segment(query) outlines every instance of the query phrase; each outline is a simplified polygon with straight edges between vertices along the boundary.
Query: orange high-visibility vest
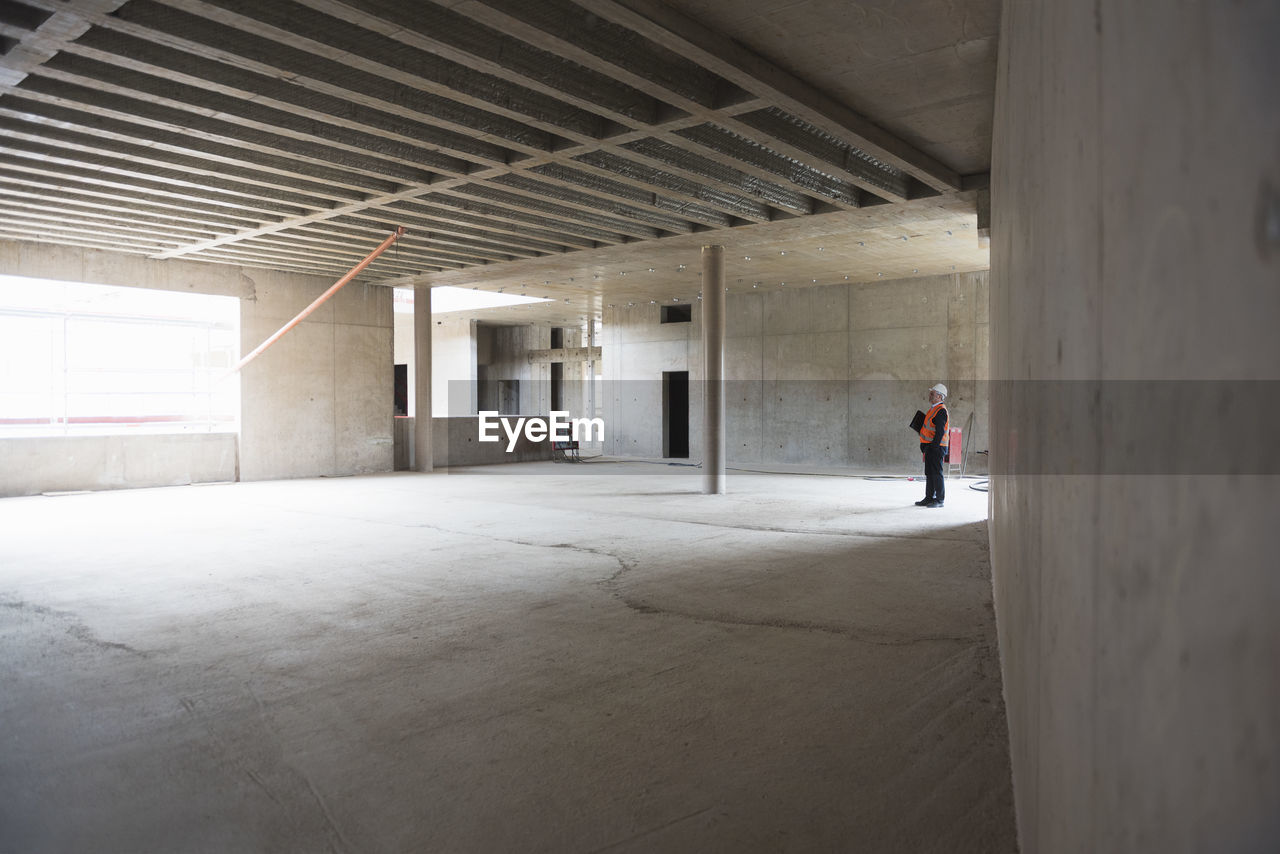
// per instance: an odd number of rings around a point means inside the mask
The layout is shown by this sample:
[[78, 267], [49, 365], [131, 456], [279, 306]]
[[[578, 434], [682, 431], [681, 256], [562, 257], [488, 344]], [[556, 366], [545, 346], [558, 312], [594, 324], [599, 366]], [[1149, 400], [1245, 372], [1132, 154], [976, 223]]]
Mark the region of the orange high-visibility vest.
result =
[[949, 415], [943, 402], [939, 403], [931, 407], [926, 415], [924, 423], [919, 432], [921, 441], [926, 444], [932, 442], [935, 432], [933, 421], [938, 410], [942, 410], [944, 414], [943, 433], [939, 444], [943, 447], [949, 447]]

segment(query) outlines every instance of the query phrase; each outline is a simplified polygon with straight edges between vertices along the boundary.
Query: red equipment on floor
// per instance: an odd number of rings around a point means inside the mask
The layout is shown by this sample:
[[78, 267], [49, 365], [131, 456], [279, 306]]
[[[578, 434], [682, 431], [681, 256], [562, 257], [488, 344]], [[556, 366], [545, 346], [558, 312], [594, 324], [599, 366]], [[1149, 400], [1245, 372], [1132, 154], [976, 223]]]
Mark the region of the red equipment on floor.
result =
[[962, 450], [962, 430], [959, 428], [950, 428], [948, 432], [948, 450], [944, 460], [947, 462], [947, 473], [951, 474], [961, 469], [963, 457]]

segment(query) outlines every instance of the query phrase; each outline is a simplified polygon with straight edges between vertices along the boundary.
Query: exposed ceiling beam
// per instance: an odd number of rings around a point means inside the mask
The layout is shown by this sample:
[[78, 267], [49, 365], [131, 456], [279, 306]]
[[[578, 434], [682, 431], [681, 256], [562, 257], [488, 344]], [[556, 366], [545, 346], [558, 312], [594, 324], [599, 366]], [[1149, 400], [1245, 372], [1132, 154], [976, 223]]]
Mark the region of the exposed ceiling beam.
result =
[[127, 0], [85, 0], [77, 4], [75, 12], [56, 6], [45, 9], [50, 15], [32, 30], [22, 32], [18, 37], [18, 44], [10, 48], [4, 55], [4, 62], [0, 66], [0, 95], [21, 83], [32, 70], [55, 56], [68, 45], [83, 35], [89, 29], [89, 23], [81, 13], [82, 9], [94, 15], [108, 15], [124, 4]]
[[[952, 191], [961, 189], [960, 176], [951, 169], [886, 131], [866, 118], [739, 44], [658, 0], [575, 0], [581, 8], [652, 40], [659, 41], [741, 88], [839, 139], [846, 140], [876, 158], [903, 170], [937, 191]], [[508, 5], [524, 0], [491, 0]]]
[[496, 267], [551, 262], [556, 270], [627, 247], [737, 240], [724, 230], [784, 228], [798, 222], [808, 234], [823, 230], [823, 219], [915, 204], [926, 197], [956, 201], [975, 179], [957, 179], [937, 163], [721, 34], [697, 24], [656, 0], [20, 0], [0, 0], [0, 209], [23, 238], [109, 246], [162, 258], [188, 258], [325, 271], [349, 259], [363, 240], [401, 224], [410, 229], [395, 255], [370, 267], [366, 275], [463, 277]]
[[[470, 167], [460, 160], [449, 162], [418, 156], [375, 148], [371, 137], [353, 136], [342, 131], [342, 127], [357, 134], [378, 135], [382, 149], [394, 148], [397, 137], [403, 145], [415, 145], [428, 135], [409, 125], [376, 107], [361, 114], [358, 107], [335, 103], [328, 108], [310, 98], [304, 107], [293, 102], [307, 63], [326, 60], [297, 58], [295, 68], [274, 69], [274, 75], [258, 74], [251, 80], [236, 81], [250, 72], [226, 64], [225, 46], [259, 36], [240, 32], [225, 43], [218, 56], [224, 61], [201, 72], [199, 61], [188, 54], [176, 55], [177, 46], [191, 50], [191, 38], [171, 34], [163, 44], [152, 44], [138, 36], [138, 19], [151, 22], [197, 12], [215, 17], [205, 28], [220, 28], [227, 34], [231, 23], [247, 24], [239, 12], [263, 9], [260, 5], [225, 0], [220, 4], [201, 3], [196, 0], [172, 0], [185, 8], [177, 11], [148, 2], [135, 2], [122, 17], [95, 16], [101, 27], [87, 35], [82, 44], [69, 46], [68, 53], [42, 72], [47, 79], [32, 87], [34, 94], [66, 103], [75, 96], [101, 104], [115, 98], [119, 113], [162, 123], [182, 124], [172, 113], [198, 103], [201, 109], [187, 121], [205, 125], [206, 132], [221, 130], [228, 135], [238, 135], [236, 142], [268, 147], [269, 139], [261, 134], [281, 134], [292, 141], [307, 141], [309, 137], [321, 145], [357, 151], [373, 149], [406, 165], [428, 161], [430, 166], [455, 179], [464, 176], [479, 178], [471, 170], [486, 167], [485, 177], [499, 176], [512, 169], [552, 163], [588, 170], [592, 167], [573, 163], [571, 157], [593, 146], [579, 145], [553, 156], [545, 153], [546, 146], [516, 145], [527, 157], [519, 160], [516, 151], [483, 150], [465, 136], [452, 138], [452, 146], [440, 137], [429, 142], [437, 150], [445, 149], [472, 162]], [[773, 164], [747, 163], [745, 171], [726, 164], [735, 162], [733, 157], [711, 147], [704, 155], [692, 155], [690, 161], [703, 166], [692, 170], [677, 157], [666, 156], [680, 144], [689, 144], [669, 131], [660, 133], [660, 140], [646, 139], [642, 133], [628, 133], [607, 147], [616, 151], [623, 149], [628, 160], [647, 160], [654, 168], [647, 173], [652, 176], [660, 172], [675, 173], [693, 185], [732, 182], [731, 193], [762, 196], [791, 213], [809, 213], [816, 207], [804, 194], [781, 189], [770, 177], [795, 186], [786, 170]], [[523, 192], [531, 201], [523, 206], [537, 208], [537, 200], [528, 187], [547, 187], [542, 195], [563, 196], [570, 190], [581, 203], [570, 201], [589, 214], [591, 208], [611, 207], [620, 214], [630, 210], [624, 202], [599, 198], [601, 194], [626, 184], [626, 180], [589, 186], [589, 182], [566, 175], [541, 175], [536, 183], [503, 196], [508, 204]], [[661, 213], [635, 216], [640, 220], [666, 219], [658, 225], [676, 233], [693, 229], [699, 217], [677, 224], [669, 218], [683, 214], [681, 202], [667, 203], [656, 197], [643, 203], [652, 208], [665, 207]], [[722, 206], [727, 197], [718, 192], [693, 191], [684, 201], [700, 205]], [[317, 127], [309, 124], [307, 138], [300, 135], [304, 126], [286, 117], [288, 113], [325, 122], [322, 138], [314, 138]], [[775, 217], [764, 208], [755, 213], [729, 207], [729, 216], [767, 222]], [[250, 234], [224, 235], [191, 248], [192, 252], [254, 236]], [[208, 114], [210, 110], [236, 118], [234, 130]], [[380, 205], [388, 194], [372, 192], [367, 198], [371, 206]], [[295, 43], [315, 44], [282, 31], [271, 33], [278, 38], [292, 38]], [[199, 95], [174, 90], [194, 84], [207, 91]], [[288, 223], [264, 223], [260, 228], [272, 232], [288, 227]], [[857, 204], [855, 200], [838, 197], [834, 201], [837, 206]], [[188, 35], [204, 31], [190, 25], [191, 18], [182, 32]], [[720, 222], [707, 222], [708, 217], [701, 217], [701, 226], [726, 224], [721, 214]], [[109, 75], [100, 65], [104, 61], [117, 67]], [[655, 236], [651, 228], [641, 229], [637, 237]], [[365, 96], [365, 103], [380, 104], [378, 96]], [[517, 136], [523, 133], [511, 125], [507, 133]], [[97, 91], [97, 97], [83, 93], [84, 88]], [[111, 32], [111, 28], [133, 30], [129, 33]], [[113, 81], [109, 86], [99, 82], [99, 78]], [[466, 130], [483, 130], [473, 123]], [[269, 92], [286, 85], [273, 97]], [[144, 103], [132, 110], [140, 96]], [[163, 69], [149, 63], [165, 62]], [[438, 104], [420, 108], [434, 111]], [[404, 102], [387, 106], [404, 108]], [[623, 233], [635, 230], [623, 225]], [[516, 159], [514, 168], [505, 161]], [[350, 210], [350, 204], [337, 209]], [[47, 4], [51, 0], [35, 0]]]
[[[672, 41], [650, 25], [645, 33], [650, 39], [637, 39], [622, 27], [594, 19], [579, 6], [564, 0], [541, 0], [537, 3], [527, 3], [522, 0], [465, 0], [452, 8], [492, 28], [568, 57], [593, 70], [614, 77], [707, 122], [719, 125], [749, 138], [754, 132], [739, 120], [742, 113], [757, 111], [772, 104], [791, 103], [772, 92], [763, 100], [731, 80], [709, 71], [709, 58], [698, 52], [690, 53], [658, 46]], [[861, 164], [834, 162], [828, 164], [843, 178], [893, 201], [906, 201], [910, 189], [895, 178], [896, 167], [879, 164], [869, 158]], [[706, 68], [689, 61], [689, 57], [706, 61]], [[763, 59], [742, 51], [757, 63], [767, 64]]]

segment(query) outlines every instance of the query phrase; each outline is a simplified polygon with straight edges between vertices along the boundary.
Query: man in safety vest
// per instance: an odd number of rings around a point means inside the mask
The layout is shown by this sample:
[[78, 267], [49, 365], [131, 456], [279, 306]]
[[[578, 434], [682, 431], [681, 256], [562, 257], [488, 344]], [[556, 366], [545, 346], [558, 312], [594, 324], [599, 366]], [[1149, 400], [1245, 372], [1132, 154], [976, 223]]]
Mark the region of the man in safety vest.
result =
[[924, 462], [926, 485], [926, 494], [923, 500], [916, 502], [917, 506], [928, 507], [944, 507], [945, 490], [943, 464], [949, 442], [949, 414], [944, 403], [947, 393], [947, 387], [939, 382], [929, 390], [930, 408], [919, 431]]

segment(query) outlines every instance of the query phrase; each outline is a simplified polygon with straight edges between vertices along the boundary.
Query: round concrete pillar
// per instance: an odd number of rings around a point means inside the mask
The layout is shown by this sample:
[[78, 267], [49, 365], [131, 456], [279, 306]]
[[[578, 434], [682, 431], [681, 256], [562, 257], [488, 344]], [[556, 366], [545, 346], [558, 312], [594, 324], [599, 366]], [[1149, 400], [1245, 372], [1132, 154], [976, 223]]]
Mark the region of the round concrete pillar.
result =
[[723, 247], [718, 245], [702, 246], [702, 333], [704, 353], [704, 376], [703, 469], [705, 494], [722, 494], [726, 491], [725, 468], [725, 407], [724, 390], [725, 286]]
[[415, 419], [414, 424], [414, 471], [433, 472], [432, 401], [432, 337], [431, 288], [427, 286], [415, 286], [414, 296]]

